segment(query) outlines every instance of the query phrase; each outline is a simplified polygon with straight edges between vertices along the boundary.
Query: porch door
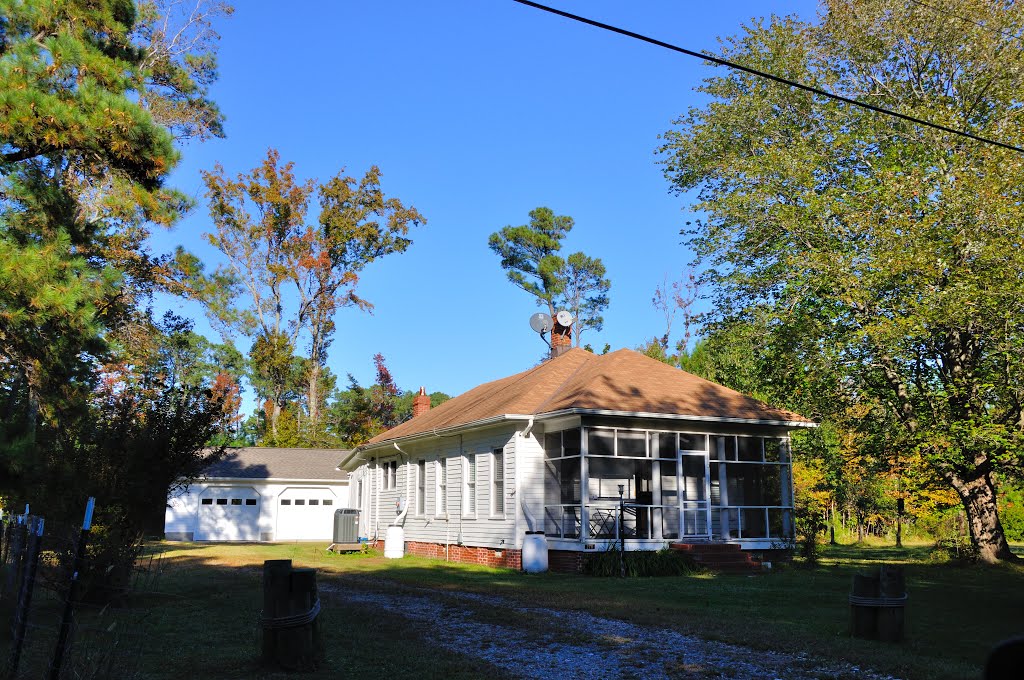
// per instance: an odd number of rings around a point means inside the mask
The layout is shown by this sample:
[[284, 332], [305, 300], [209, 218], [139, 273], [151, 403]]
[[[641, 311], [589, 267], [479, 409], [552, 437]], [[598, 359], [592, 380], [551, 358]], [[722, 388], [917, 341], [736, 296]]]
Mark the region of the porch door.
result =
[[681, 533], [683, 538], [710, 538], [709, 508], [708, 453], [704, 452], [681, 452], [680, 479], [681, 503]]

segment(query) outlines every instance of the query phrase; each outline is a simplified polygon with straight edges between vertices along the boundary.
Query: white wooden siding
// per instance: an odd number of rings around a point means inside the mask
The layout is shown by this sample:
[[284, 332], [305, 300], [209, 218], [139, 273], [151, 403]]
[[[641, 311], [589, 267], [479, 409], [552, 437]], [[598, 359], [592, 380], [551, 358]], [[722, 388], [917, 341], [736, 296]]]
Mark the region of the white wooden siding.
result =
[[[375, 506], [379, 497], [381, 513], [369, 526], [374, 526], [382, 538], [387, 527], [397, 516], [396, 501], [407, 497], [410, 507], [404, 523], [406, 541], [412, 541], [455, 545], [461, 540], [462, 545], [498, 548], [513, 548], [521, 545], [522, 537], [516, 536], [518, 524], [521, 534], [526, 528], [515, 492], [517, 488], [517, 425], [507, 424], [497, 427], [453, 436], [439, 437], [401, 445], [409, 459], [400, 458], [397, 489], [384, 489], [383, 485], [372, 487], [376, 497], [370, 501]], [[491, 516], [491, 451], [496, 448], [503, 450], [504, 470], [504, 517]], [[477, 465], [476, 515], [463, 518], [463, 456], [475, 456]], [[447, 516], [438, 516], [435, 497], [437, 460], [447, 458], [448, 476], [446, 492]], [[416, 513], [416, 470], [419, 459], [426, 461], [426, 501], [423, 515]], [[381, 456], [358, 469], [371, 469], [395, 458], [391, 455]], [[526, 478], [541, 480], [539, 460], [537, 466]], [[542, 502], [543, 487], [530, 494]], [[539, 503], [530, 509], [537, 517], [541, 511]], [[527, 440], [540, 450], [533, 438]]]

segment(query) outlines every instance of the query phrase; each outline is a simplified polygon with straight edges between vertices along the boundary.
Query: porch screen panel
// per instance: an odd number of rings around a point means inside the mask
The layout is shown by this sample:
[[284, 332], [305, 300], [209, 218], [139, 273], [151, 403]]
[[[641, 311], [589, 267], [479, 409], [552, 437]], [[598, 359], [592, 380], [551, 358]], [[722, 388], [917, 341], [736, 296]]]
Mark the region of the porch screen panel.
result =
[[792, 537], [792, 501], [790, 491], [790, 466], [787, 440], [777, 437], [728, 436], [713, 436], [711, 454], [712, 534], [723, 539], [763, 539]]
[[588, 456], [614, 456], [614, 448], [615, 430], [610, 430], [590, 429], [588, 432]]
[[544, 489], [545, 493], [544, 530], [547, 535], [566, 538], [578, 538], [581, 524], [581, 507], [582, 489], [580, 445], [580, 428], [556, 432], [546, 433], [544, 437], [545, 473]]
[[705, 451], [707, 446], [707, 439], [705, 435], [697, 434], [679, 433], [679, 449], [685, 451]]

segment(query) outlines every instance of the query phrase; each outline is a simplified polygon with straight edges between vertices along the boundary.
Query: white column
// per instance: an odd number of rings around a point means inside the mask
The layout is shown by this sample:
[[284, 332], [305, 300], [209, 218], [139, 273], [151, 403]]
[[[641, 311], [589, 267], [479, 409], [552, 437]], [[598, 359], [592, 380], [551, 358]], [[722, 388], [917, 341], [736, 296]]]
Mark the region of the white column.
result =
[[581, 515], [580, 542], [586, 542], [589, 538], [589, 470], [587, 430], [581, 426], [581, 457], [580, 461], [581, 467], [581, 491], [580, 489]]
[[726, 466], [724, 463], [725, 459], [725, 437], [716, 438], [717, 457], [720, 462], [719, 467], [720, 503], [720, 537], [724, 540], [728, 540], [731, 536], [729, 524], [729, 516], [727, 508], [729, 504], [728, 497], [728, 484]]

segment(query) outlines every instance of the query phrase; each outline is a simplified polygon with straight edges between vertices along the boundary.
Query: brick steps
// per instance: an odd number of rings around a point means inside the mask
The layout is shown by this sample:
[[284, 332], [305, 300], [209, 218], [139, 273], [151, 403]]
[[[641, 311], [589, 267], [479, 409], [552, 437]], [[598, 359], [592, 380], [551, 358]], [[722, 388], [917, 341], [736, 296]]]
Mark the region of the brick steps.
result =
[[697, 564], [710, 570], [722, 573], [747, 574], [754, 574], [761, 573], [762, 567], [761, 563], [755, 560], [737, 544], [695, 543], [672, 543], [668, 546], [673, 550], [679, 551], [687, 555]]

